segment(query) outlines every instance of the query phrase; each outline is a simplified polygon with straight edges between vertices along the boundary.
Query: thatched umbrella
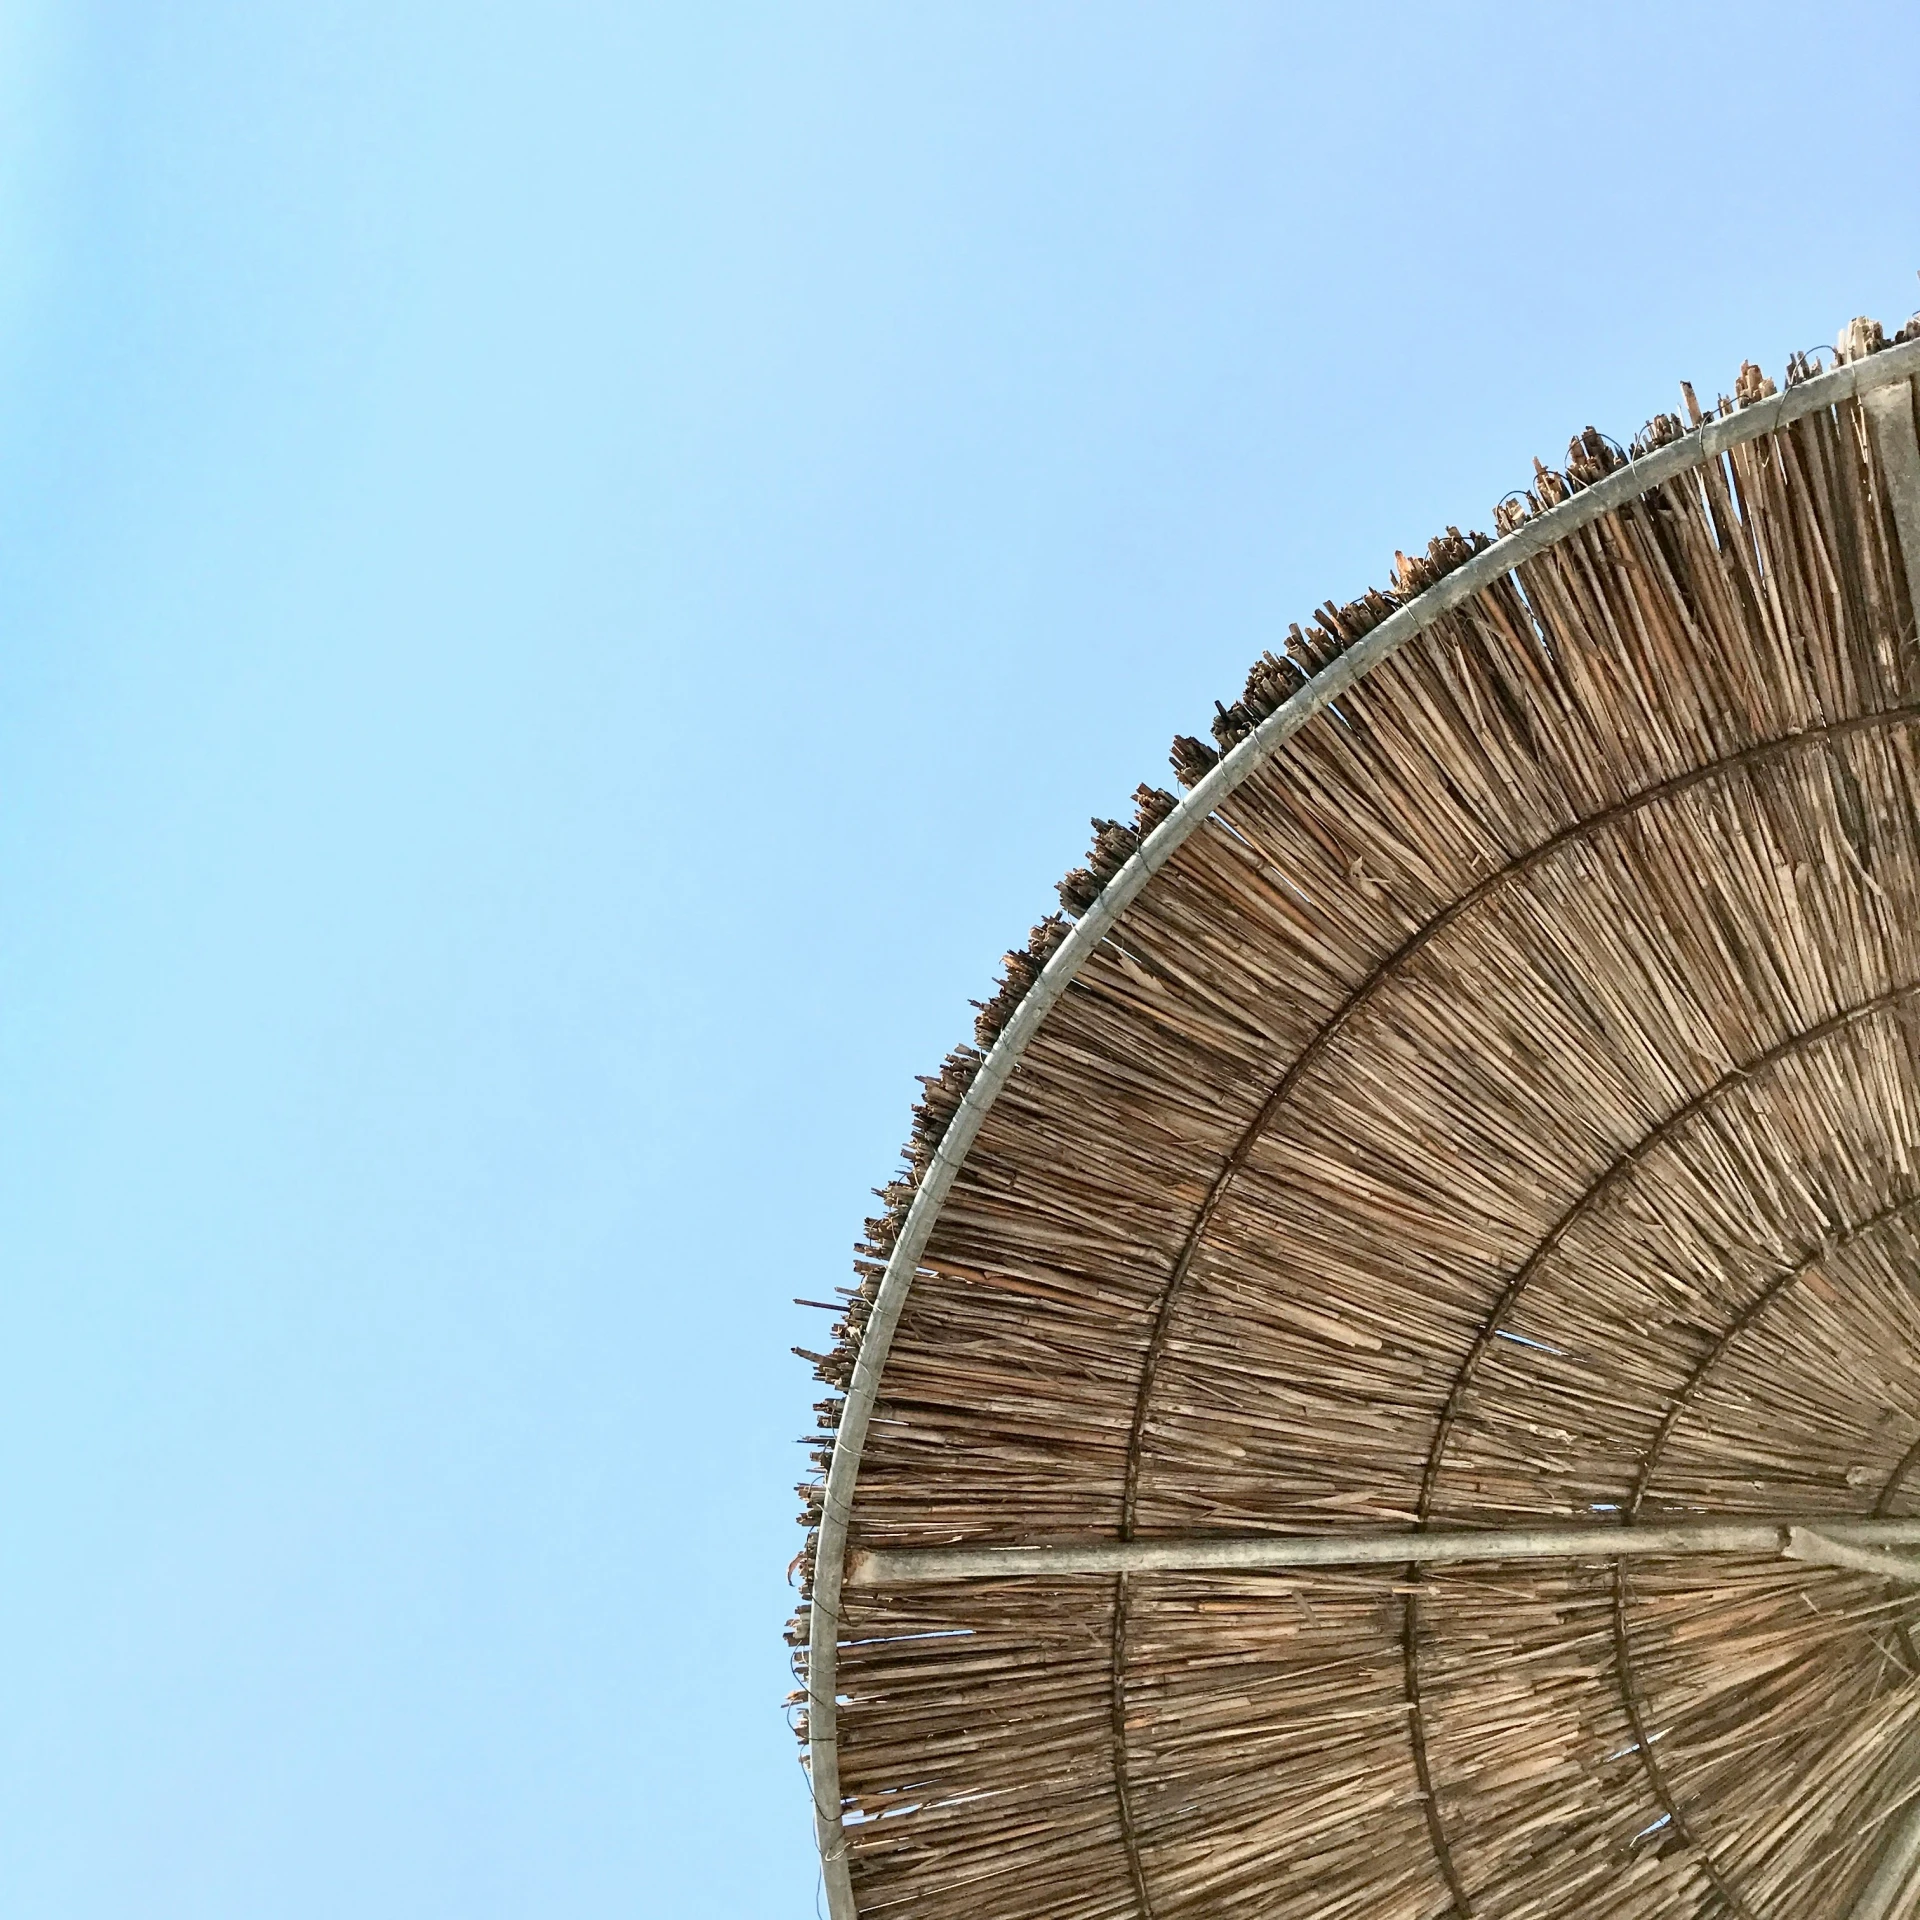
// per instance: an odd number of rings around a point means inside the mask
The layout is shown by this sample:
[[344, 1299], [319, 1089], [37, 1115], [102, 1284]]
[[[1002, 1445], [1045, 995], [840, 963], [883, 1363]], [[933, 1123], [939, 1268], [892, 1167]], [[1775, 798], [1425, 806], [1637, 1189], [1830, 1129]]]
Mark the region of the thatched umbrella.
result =
[[1207, 1916], [1887, 1916], [1920, 1899], [1920, 1645], [1920, 1325], [1920, 459], [1914, 397], [1920, 337], [1854, 322], [1830, 370], [1797, 357], [1780, 389], [1749, 365], [1719, 407], [1655, 419], [1628, 453], [1590, 430], [1480, 537], [1449, 532], [1359, 603], [1323, 607], [1174, 760], [1185, 797], [1142, 788], [1135, 823], [1097, 822], [1094, 852], [927, 1092], [829, 1355], [799, 1642], [825, 1883], [834, 1917]]

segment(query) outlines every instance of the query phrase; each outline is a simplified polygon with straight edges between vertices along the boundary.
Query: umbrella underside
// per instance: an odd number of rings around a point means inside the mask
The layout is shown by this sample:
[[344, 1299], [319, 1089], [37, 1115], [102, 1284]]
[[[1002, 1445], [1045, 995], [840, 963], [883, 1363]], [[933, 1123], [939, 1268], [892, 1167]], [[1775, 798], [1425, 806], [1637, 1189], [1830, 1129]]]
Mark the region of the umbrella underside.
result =
[[[1199, 812], [1143, 788], [1137, 827], [1109, 824], [1062, 898], [1084, 920], [1142, 846], [1168, 850], [965, 1109], [972, 1138], [931, 1191], [940, 1137], [984, 1070], [967, 1049], [932, 1084], [825, 1377], [863, 1398], [834, 1472], [841, 1500], [812, 1576], [815, 1774], [836, 1770], [824, 1838], [835, 1913], [1105, 1920], [1859, 1915], [1920, 1787], [1920, 1586], [1764, 1550], [1397, 1565], [862, 1577], [857, 1558], [896, 1550], [1920, 1516], [1920, 660], [1907, 562], [1920, 563], [1914, 411], [1911, 344], [1882, 349], [1857, 324], [1841, 367], [1795, 419], [1749, 369], [1720, 444], [1663, 419], [1623, 458], [1591, 433], [1500, 527], [1541, 547], [1499, 570], [1500, 546], [1452, 534], [1400, 569], [1396, 593], [1323, 613], [1215, 728], [1238, 782]], [[1400, 607], [1439, 608], [1329, 702], [1311, 688]], [[1068, 927], [1045, 924], [981, 1022], [987, 1053]], [[1248, 736], [1291, 698], [1307, 717], [1269, 752]], [[1190, 784], [1219, 778], [1212, 749], [1183, 740], [1175, 762]], [[1449, 608], [1438, 582], [1471, 564], [1488, 576]], [[889, 1261], [887, 1326], [855, 1375]], [[1606, 486], [1619, 500], [1577, 525], [1580, 496]]]

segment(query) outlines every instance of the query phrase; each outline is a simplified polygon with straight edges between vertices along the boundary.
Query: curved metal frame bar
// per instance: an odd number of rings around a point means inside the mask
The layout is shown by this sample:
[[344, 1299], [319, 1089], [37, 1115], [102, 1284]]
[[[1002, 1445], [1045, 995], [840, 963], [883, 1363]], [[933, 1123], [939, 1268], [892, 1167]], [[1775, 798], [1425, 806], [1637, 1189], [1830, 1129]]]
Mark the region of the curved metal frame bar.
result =
[[1327, 666], [1209, 770], [1113, 878], [1055, 951], [985, 1058], [922, 1176], [879, 1287], [849, 1382], [827, 1476], [816, 1543], [808, 1645], [808, 1760], [830, 1920], [857, 1920], [844, 1839], [837, 1739], [837, 1656], [848, 1525], [866, 1436], [890, 1343], [934, 1223], [986, 1115], [1046, 1015], [1124, 912], [1191, 833], [1295, 733], [1390, 655], [1488, 585], [1629, 501], [1809, 414], [1920, 374], [1920, 338], [1841, 365], [1703, 426], [1636, 460], [1494, 542], [1395, 612]]
[[[1835, 1254], [1913, 1214], [1920, 1205], [1920, 1196], [1911, 1195], [1857, 1223], [1838, 1239], [1816, 1247], [1791, 1266], [1781, 1269], [1731, 1320], [1670, 1401], [1659, 1428], [1643, 1452], [1634, 1485], [1623, 1512], [1624, 1523], [1634, 1527], [1669, 1441], [1726, 1355], [1776, 1303]], [[1644, 1706], [1645, 1692], [1636, 1672], [1630, 1617], [1630, 1581], [1624, 1561], [1614, 1564], [1612, 1619], [1617, 1684], [1631, 1725], [1638, 1756], [1651, 1790], [1724, 1904], [1740, 1920], [1755, 1920], [1754, 1913], [1691, 1820], [1657, 1754]], [[1839, 1538], [1811, 1522], [1790, 1525], [1781, 1551], [1787, 1559], [1818, 1561], [1824, 1548], [1830, 1564], [1869, 1568], [1887, 1578], [1901, 1579], [1906, 1556], [1884, 1550], [1895, 1543]]]

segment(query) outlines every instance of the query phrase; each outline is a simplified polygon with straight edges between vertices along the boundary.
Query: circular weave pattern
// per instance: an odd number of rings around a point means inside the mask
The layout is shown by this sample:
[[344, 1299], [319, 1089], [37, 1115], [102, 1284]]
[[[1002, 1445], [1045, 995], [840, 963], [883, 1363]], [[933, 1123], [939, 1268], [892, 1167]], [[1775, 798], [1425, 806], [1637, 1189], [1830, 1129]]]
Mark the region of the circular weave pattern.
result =
[[[886, 1353], [846, 1527], [860, 1549], [1920, 1512], [1920, 657], [1898, 513], [1866, 409], [1842, 399], [1630, 499], [1447, 610], [1294, 734], [1180, 843], [1047, 1010], [978, 1128], [934, 1222]], [[836, 1752], [850, 1884], [860, 1914], [1113, 1920], [1733, 1915], [1798, 1920], [1851, 1915], [1920, 1783], [1920, 1587], [1774, 1556], [972, 1579], [847, 1588], [838, 1598]], [[1531, 501], [1540, 513], [1611, 460], [1592, 439]], [[857, 1355], [869, 1287], [822, 1370], [842, 1386]], [[1282, 662], [1266, 662], [1224, 729], [1258, 719]], [[1135, 846], [1172, 802], [1145, 790], [1138, 829], [1097, 825]], [[1330, 608], [1317, 642], [1334, 653], [1360, 619]]]

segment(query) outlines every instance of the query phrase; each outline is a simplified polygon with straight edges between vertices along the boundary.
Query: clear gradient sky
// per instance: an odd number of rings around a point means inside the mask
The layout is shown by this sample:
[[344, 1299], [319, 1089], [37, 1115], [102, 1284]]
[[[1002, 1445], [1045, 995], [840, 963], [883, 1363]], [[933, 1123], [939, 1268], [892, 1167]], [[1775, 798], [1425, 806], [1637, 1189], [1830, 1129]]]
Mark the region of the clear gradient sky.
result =
[[1392, 550], [1489, 509], [1590, 420], [1624, 440], [1689, 377], [1707, 394], [1868, 312], [1897, 324], [1920, 302], [1920, 11], [1908, 6], [843, 5], [13, 2], [0, 13], [0, 1906], [10, 1920], [534, 1920], [813, 1914], [808, 1804], [781, 1711], [797, 1447], [815, 1390], [799, 1362], [862, 1217], [904, 1134], [908, 1102], [1087, 838], [1293, 616], [1385, 578]]

